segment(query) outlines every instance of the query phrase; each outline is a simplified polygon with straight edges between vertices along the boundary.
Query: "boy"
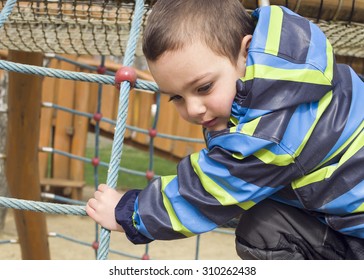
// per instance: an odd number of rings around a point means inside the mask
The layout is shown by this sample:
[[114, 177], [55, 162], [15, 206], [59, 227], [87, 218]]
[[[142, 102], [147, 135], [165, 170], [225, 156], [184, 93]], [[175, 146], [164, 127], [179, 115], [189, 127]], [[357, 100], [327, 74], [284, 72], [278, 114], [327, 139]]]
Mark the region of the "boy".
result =
[[168, 95], [182, 118], [192, 123], [202, 125], [205, 131], [207, 148], [184, 159], [178, 165], [177, 176], [165, 176], [155, 179], [142, 191], [129, 191], [124, 196], [104, 185], [100, 185], [93, 198], [89, 200], [86, 210], [89, 216], [106, 228], [124, 232], [134, 244], [147, 243], [155, 239], [167, 240], [187, 237], [209, 231], [237, 216], [241, 218], [236, 230], [236, 250], [241, 259], [364, 259], [364, 141], [363, 124], [364, 84], [348, 66], [336, 65], [331, 46], [321, 31], [307, 20], [282, 7], [274, 6], [261, 8], [255, 11], [251, 19], [238, 0], [159, 0], [152, 9], [145, 32], [143, 49], [151, 72], [162, 93]]

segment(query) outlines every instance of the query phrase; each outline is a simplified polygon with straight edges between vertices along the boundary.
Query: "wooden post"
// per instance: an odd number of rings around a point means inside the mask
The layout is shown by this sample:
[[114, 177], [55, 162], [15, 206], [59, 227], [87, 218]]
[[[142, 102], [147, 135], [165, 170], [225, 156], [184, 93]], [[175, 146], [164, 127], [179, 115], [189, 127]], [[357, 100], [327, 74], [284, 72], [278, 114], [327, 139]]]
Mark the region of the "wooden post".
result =
[[[8, 190], [6, 178], [5, 173], [5, 151], [6, 143], [7, 121], [7, 79], [3, 71], [0, 72], [0, 196], [8, 196]], [[0, 232], [4, 228], [5, 224], [5, 220], [7, 209], [5, 208], [0, 208]]]
[[[40, 76], [20, 74], [13, 72], [9, 72], [8, 113], [8, 126], [6, 156], [6, 172], [8, 183], [10, 193], [12, 197], [30, 200], [40, 200], [40, 188], [38, 164], [38, 147], [40, 124], [39, 126], [41, 103], [41, 83], [42, 79]], [[44, 214], [30, 211], [14, 210], [15, 218], [18, 235], [22, 253], [22, 259], [30, 259], [35, 260], [50, 259], [46, 222]], [[26, 64], [37, 65], [42, 65], [43, 55], [38, 53], [29, 53], [17, 51], [9, 51], [9, 60]]]
[[[67, 112], [61, 110], [57, 110], [55, 122], [54, 145], [55, 149], [67, 152], [71, 152], [71, 140], [73, 136], [74, 129], [73, 125], [73, 121], [74, 115]], [[76, 82], [71, 80], [58, 79], [56, 85], [57, 85], [56, 90], [57, 99], [56, 103], [61, 106], [69, 108], [74, 108], [74, 100], [75, 94], [74, 94]], [[52, 178], [69, 179], [70, 174], [69, 169], [71, 159], [62, 155], [58, 154], [54, 154], [53, 157]], [[76, 66], [75, 66], [63, 61], [61, 61], [59, 65], [60, 69], [70, 71], [76, 71]], [[74, 60], [76, 56], [64, 56], [67, 58]]]
[[[52, 138], [52, 133], [53, 117], [56, 109], [43, 107], [41, 109], [40, 128], [40, 132], [39, 147], [48, 147], [52, 146], [51, 142]], [[56, 98], [56, 85], [57, 79], [49, 77], [44, 77], [42, 84], [42, 102], [47, 102], [54, 103]], [[45, 152], [39, 152], [38, 155], [40, 180], [48, 176], [50, 172], [49, 167], [49, 160], [53, 155]], [[52, 59], [49, 65], [50, 68], [60, 69], [59, 66], [58, 60]]]

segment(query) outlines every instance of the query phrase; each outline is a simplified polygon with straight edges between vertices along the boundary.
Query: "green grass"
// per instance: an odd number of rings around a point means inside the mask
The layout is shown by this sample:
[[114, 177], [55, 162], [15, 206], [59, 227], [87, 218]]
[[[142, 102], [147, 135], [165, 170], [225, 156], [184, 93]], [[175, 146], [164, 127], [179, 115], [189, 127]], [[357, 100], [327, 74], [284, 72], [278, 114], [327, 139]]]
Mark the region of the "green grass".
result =
[[[149, 166], [149, 152], [139, 150], [130, 146], [124, 145], [121, 162], [121, 166], [128, 169], [137, 170], [145, 173]], [[119, 172], [117, 188], [126, 189], [142, 189], [146, 186], [148, 181], [145, 176], [140, 176], [132, 174], [128, 174], [125, 172]], [[154, 155], [154, 162], [153, 167], [155, 175], [171, 175], [176, 174], [176, 167], [177, 163]], [[102, 145], [99, 150], [99, 155], [100, 161], [109, 163], [112, 146], [110, 143], [106, 145]], [[85, 164], [85, 180], [87, 185], [93, 186], [95, 185], [94, 172], [94, 167], [90, 164]], [[99, 183], [106, 183], [107, 179], [107, 168], [99, 165], [98, 169]], [[91, 158], [94, 156], [94, 148], [89, 146], [86, 150], [86, 157]]]

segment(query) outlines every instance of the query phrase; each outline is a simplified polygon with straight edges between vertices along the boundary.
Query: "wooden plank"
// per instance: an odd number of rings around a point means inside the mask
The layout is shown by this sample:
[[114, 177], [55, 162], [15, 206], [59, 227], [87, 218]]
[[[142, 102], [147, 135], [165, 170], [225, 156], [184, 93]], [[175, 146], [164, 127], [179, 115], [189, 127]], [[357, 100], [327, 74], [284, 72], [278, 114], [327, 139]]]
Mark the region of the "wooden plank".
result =
[[[132, 101], [129, 105], [128, 112], [128, 124], [130, 124], [132, 126], [137, 127], [140, 113], [139, 114], [140, 108], [140, 103], [141, 95], [141, 91], [137, 90], [134, 90], [133, 93], [132, 99], [129, 99], [129, 102]], [[131, 139], [135, 138], [136, 137], [136, 133], [135, 131], [131, 131], [130, 134]]]
[[[190, 132], [189, 134], [191, 138], [197, 138], [203, 140], [204, 140], [202, 129], [202, 127], [198, 125], [193, 125], [191, 124]], [[206, 147], [205, 143], [200, 143], [192, 142], [191, 145], [191, 151], [193, 152], [197, 152]]]
[[[66, 152], [70, 152], [71, 148], [71, 138], [72, 138], [74, 129], [73, 124], [73, 115], [67, 112], [57, 110], [57, 114], [55, 124], [54, 144], [54, 148]], [[61, 106], [69, 108], [73, 108], [74, 104], [74, 96], [75, 82], [70, 80], [59, 79], [57, 85], [56, 89], [57, 93], [57, 104]], [[62, 155], [54, 154], [53, 159], [53, 164], [52, 177], [57, 178], [69, 178], [70, 174], [69, 169], [70, 163], [70, 159]], [[77, 70], [75, 66], [65, 62], [61, 61], [60, 64], [60, 69], [64, 70], [73, 71]], [[68, 55], [67, 58], [71, 59], [75, 59], [75, 56]]]
[[[191, 124], [179, 117], [177, 121], [175, 121], [176, 127], [172, 130], [172, 134], [175, 135], [186, 137], [190, 138], [203, 139], [202, 131], [202, 127], [198, 125]], [[197, 152], [204, 148], [205, 148], [205, 144], [193, 142], [177, 141], [173, 141], [173, 147], [171, 153], [178, 158], [182, 158], [194, 152]]]
[[61, 191], [63, 195], [67, 196], [68, 195], [73, 199], [78, 200], [82, 200], [82, 193], [83, 189], [85, 186], [85, 182], [83, 181], [77, 180], [79, 181], [73, 180], [64, 179], [50, 178], [45, 178], [41, 179], [40, 184], [43, 190], [47, 192], [57, 193], [57, 192]]
[[91, 83], [90, 88], [90, 95], [89, 99], [87, 112], [92, 114], [97, 111], [98, 88], [98, 84], [96, 83]]
[[[135, 94], [137, 90], [133, 89], [130, 91], [129, 100], [129, 105], [128, 110], [127, 123], [125, 124], [132, 126], [134, 122], [133, 119], [134, 118], [133, 111], [134, 106], [135, 102]], [[124, 136], [125, 139], [129, 139], [132, 137], [133, 133], [134, 132], [129, 129], [127, 129]]]
[[[148, 129], [152, 126], [151, 111], [151, 106], [154, 102], [154, 96], [147, 92], [140, 91], [136, 91], [135, 94], [134, 99], [136, 102], [133, 108], [129, 108], [129, 110], [135, 110], [136, 113], [134, 121], [134, 126], [144, 129]], [[132, 137], [133, 141], [145, 145], [149, 144], [149, 135], [142, 133], [136, 133]]]
[[[113, 120], [117, 119], [116, 118], [118, 101], [119, 95], [115, 87], [110, 85], [104, 85], [102, 89], [102, 94], [101, 107], [100, 111], [101, 111], [103, 117]], [[115, 126], [111, 124], [105, 122], [101, 122], [100, 125], [100, 129], [104, 130], [111, 133], [114, 133], [114, 130]]]
[[[73, 119], [73, 126], [74, 130], [71, 145], [71, 153], [80, 156], [84, 156], [86, 150], [89, 119], [83, 116], [75, 115]], [[87, 111], [88, 103], [90, 95], [90, 83], [81, 82], [77, 82], [75, 86], [75, 102], [74, 109], [78, 111], [85, 112]], [[84, 180], [84, 162], [76, 159], [70, 159], [70, 179], [77, 180]]]
[[[52, 145], [51, 141], [52, 139], [52, 132], [53, 118], [54, 110], [51, 108], [42, 107], [41, 110], [40, 124], [40, 128], [39, 147], [48, 147]], [[54, 103], [55, 99], [55, 90], [56, 80], [55, 78], [45, 77], [42, 84], [42, 102], [49, 102]], [[49, 172], [48, 168], [48, 164], [49, 160], [52, 156], [50, 153], [39, 152], [39, 174], [40, 178], [47, 177]], [[53, 59], [50, 64], [49, 67], [57, 69], [59, 64], [58, 60]]]
[[[175, 123], [175, 119], [179, 117], [177, 112], [173, 105], [169, 102], [169, 97], [166, 95], [161, 95], [160, 104], [160, 109], [159, 116], [157, 124], [157, 133], [170, 134], [172, 133]], [[171, 152], [173, 147], [173, 141], [167, 138], [156, 137], [154, 143], [155, 147], [163, 151]]]
[[[100, 110], [102, 117], [110, 119], [115, 121], [116, 119], [118, 107], [118, 101], [119, 95], [117, 91], [114, 86], [104, 85], [102, 89], [101, 101], [101, 105]], [[94, 114], [97, 110], [98, 106], [98, 86], [93, 85], [91, 88], [91, 100], [88, 108], [94, 109], [90, 113]], [[114, 133], [115, 129], [115, 125], [103, 121], [99, 123], [101, 131], [105, 132], [109, 135]], [[96, 122], [93, 118], [90, 122], [95, 127]]]
[[0, 58], [3, 59], [7, 59], [8, 55], [8, 50], [0, 50]]
[[[41, 77], [11, 72], [9, 74], [9, 94], [8, 99], [9, 113], [6, 156], [7, 160], [7, 165], [6, 172], [10, 194], [13, 197], [30, 200], [40, 200], [40, 189], [38, 163], [39, 123], [41, 96]], [[45, 214], [28, 211], [14, 210], [16, 225], [23, 259], [41, 260], [50, 258]], [[38, 53], [30, 53], [15, 51], [9, 51], [9, 60], [26, 64], [31, 64], [41, 66], [43, 61], [43, 55]]]
[[60, 179], [58, 178], [44, 178], [40, 180], [40, 184], [43, 186], [49, 186], [54, 187], [54, 186], [74, 188], [83, 188], [85, 185], [85, 181], [79, 180]]
[[[181, 158], [182, 158], [193, 152], [193, 149], [191, 143], [182, 141], [174, 141], [173, 143], [173, 147], [171, 153], [175, 156]], [[186, 121], [180, 117], [176, 119], [176, 121], [172, 131], [173, 136], [174, 135], [186, 137], [190, 137], [191, 136], [190, 131], [191, 125]]]
[[364, 75], [364, 58], [358, 58], [346, 56], [336, 56], [337, 63], [342, 63], [350, 65], [357, 73]]

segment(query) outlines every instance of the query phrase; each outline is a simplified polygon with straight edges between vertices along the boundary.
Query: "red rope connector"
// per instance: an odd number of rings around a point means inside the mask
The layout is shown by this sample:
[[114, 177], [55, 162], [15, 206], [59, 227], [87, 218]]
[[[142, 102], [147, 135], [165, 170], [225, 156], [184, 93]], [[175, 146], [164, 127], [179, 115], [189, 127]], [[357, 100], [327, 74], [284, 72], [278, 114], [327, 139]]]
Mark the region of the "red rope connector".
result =
[[107, 70], [108, 69], [104, 66], [98, 66], [97, 69], [97, 73], [100, 74], [105, 74]]
[[98, 112], [94, 113], [93, 118], [95, 121], [99, 122], [102, 118], [102, 114], [103, 113]]
[[152, 128], [148, 130], [149, 134], [150, 137], [153, 138], [157, 136], [157, 130]]
[[94, 250], [98, 250], [99, 246], [99, 242], [98, 241], [94, 241], [92, 244], [92, 247]]
[[127, 81], [129, 82], [131, 87], [134, 87], [137, 77], [136, 70], [135, 72], [134, 68], [128, 66], [124, 66], [117, 70], [117, 71], [115, 75], [115, 85], [118, 90], [120, 90], [120, 84], [125, 81]]
[[155, 174], [154, 173], [152, 170], [147, 170], [146, 173], [146, 175], [145, 175], [148, 181], [152, 180], [153, 179]]
[[100, 159], [97, 157], [93, 157], [95, 158], [92, 158], [91, 162], [94, 167], [98, 166], [100, 163]]

